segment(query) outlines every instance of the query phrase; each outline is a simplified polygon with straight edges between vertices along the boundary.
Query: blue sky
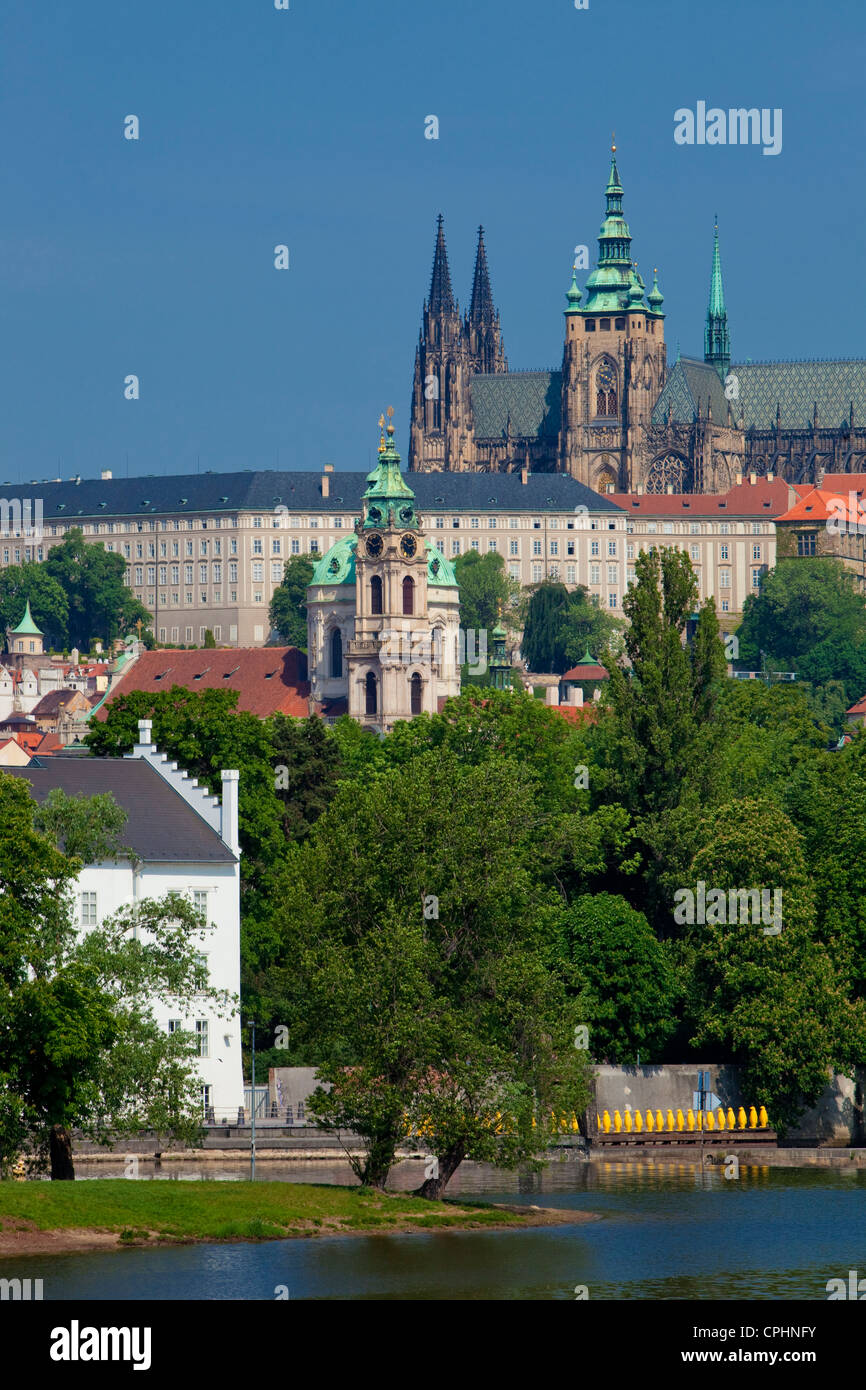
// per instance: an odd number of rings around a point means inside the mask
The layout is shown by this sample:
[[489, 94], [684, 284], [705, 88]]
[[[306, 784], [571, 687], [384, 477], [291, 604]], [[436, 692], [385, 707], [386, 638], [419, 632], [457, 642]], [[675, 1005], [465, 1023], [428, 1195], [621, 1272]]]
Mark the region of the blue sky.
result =
[[[272, 0], [84, 0], [5, 0], [0, 21], [0, 331], [3, 371], [0, 482], [57, 476], [186, 472], [194, 469], [364, 467], [374, 458], [379, 412], [394, 403], [399, 446], [405, 457], [413, 355], [430, 274], [436, 214], [444, 213], [455, 293], [468, 305], [477, 224], [485, 225], [492, 281], [512, 369], [560, 365], [564, 299], [575, 244], [596, 245], [613, 127], [634, 252], [646, 281], [659, 266], [669, 352], [701, 355], [715, 212], [718, 216], [734, 358], [865, 357], [862, 231], [866, 217], [862, 146], [866, 28], [862, 0], [838, 0], [832, 7], [767, 0], [698, 7], [693, 0], [591, 0], [584, 12], [566, 0], [292, 0], [289, 11], [276, 11]], [[676, 146], [674, 110], [707, 105], [783, 108], [783, 148], [775, 158], [752, 146]], [[124, 377], [139, 375], [141, 399], [124, 400]], [[127, 114], [141, 118], [140, 140], [122, 138]], [[274, 246], [289, 246], [290, 270], [274, 270]], [[439, 116], [440, 139], [424, 139], [425, 116]]]

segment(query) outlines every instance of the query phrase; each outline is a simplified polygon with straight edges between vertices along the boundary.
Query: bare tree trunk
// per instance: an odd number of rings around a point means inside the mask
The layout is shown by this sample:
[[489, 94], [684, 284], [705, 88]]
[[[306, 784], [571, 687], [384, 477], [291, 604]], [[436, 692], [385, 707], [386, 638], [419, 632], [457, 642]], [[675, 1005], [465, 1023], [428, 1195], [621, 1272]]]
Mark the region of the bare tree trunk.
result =
[[72, 1154], [72, 1139], [70, 1133], [66, 1127], [58, 1124], [51, 1127], [50, 1134], [50, 1152], [51, 1180], [75, 1180], [75, 1175]]
[[396, 1138], [393, 1134], [374, 1137], [369, 1149], [361, 1176], [362, 1185], [384, 1190], [390, 1170], [394, 1163]]
[[414, 1195], [430, 1200], [439, 1200], [446, 1185], [465, 1157], [465, 1142], [461, 1140], [436, 1159], [436, 1175], [426, 1179], [422, 1186], [414, 1191]]

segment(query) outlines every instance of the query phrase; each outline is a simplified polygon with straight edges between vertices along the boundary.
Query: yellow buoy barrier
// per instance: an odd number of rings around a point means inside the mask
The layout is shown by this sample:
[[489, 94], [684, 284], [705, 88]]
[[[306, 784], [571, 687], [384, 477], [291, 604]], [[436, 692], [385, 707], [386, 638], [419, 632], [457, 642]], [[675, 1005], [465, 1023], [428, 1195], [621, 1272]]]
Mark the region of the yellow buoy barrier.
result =
[[643, 1122], [640, 1110], [635, 1110], [634, 1127], [635, 1132], [639, 1133], [643, 1132]]
[[618, 1108], [614, 1113], [614, 1129], [616, 1133], [620, 1133], [622, 1129], [622, 1118]]
[[762, 1103], [759, 1110], [759, 1128], [765, 1128], [768, 1126], [768, 1115], [765, 1107]]
[[686, 1121], [686, 1127], [689, 1132], [693, 1132], [695, 1129], [695, 1118], [693, 1110], [690, 1107], [687, 1112]]
[[654, 1123], [652, 1111], [648, 1110], [646, 1113], [646, 1128], [649, 1133], [654, 1130]]
[[632, 1115], [630, 1110], [626, 1110], [624, 1117], [624, 1128], [627, 1133], [631, 1133], [633, 1128], [632, 1119]]
[[715, 1131], [715, 1119], [713, 1111], [708, 1111], [706, 1117], [706, 1129], [710, 1131]]
[[674, 1131], [675, 1125], [674, 1118], [672, 1110], [669, 1108], [667, 1111], [667, 1122], [666, 1127], [668, 1132]]
[[738, 1126], [740, 1130], [745, 1130], [747, 1126], [747, 1119], [745, 1109], [741, 1106], [738, 1111], [737, 1118]]

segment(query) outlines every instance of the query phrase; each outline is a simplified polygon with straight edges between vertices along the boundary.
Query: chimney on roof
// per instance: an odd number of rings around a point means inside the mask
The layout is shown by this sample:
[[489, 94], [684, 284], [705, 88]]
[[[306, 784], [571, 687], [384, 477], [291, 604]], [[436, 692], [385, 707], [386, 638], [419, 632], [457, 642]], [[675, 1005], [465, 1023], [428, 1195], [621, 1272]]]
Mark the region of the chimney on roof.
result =
[[521, 485], [527, 485], [528, 482], [529, 470], [528, 466], [524, 464], [521, 468]]
[[103, 481], [112, 479], [112, 470], [106, 469], [102, 470], [100, 476]]
[[741, 471], [737, 470], [735, 474], [735, 485], [738, 486], [742, 485], [743, 479], [743, 475]]
[[643, 495], [643, 484], [638, 484], [635, 490], [637, 495], [639, 496]]
[[751, 485], [755, 485], [757, 481], [757, 474], [753, 470], [749, 476]]
[[774, 472], [769, 471], [766, 476], [767, 482], [772, 482], [774, 479]]
[[238, 826], [239, 816], [239, 770], [222, 770], [221, 775], [222, 784], [221, 837], [235, 856], [240, 854]]
[[323, 498], [327, 499], [329, 495], [330, 478], [329, 477], [330, 465], [325, 465], [321, 482], [321, 494]]
[[666, 493], [669, 495], [673, 495], [674, 489], [673, 484], [666, 484]]
[[139, 737], [138, 742], [138, 747], [145, 747], [152, 744], [152, 720], [138, 720]]

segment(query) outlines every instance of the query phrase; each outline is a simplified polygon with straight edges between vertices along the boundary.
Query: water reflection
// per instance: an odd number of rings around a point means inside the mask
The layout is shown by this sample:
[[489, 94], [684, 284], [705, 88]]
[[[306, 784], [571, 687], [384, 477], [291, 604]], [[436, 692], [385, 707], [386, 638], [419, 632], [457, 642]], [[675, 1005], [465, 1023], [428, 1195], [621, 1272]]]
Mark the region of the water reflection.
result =
[[[726, 1180], [723, 1167], [702, 1168], [698, 1162], [606, 1160], [590, 1163], [570, 1158], [538, 1172], [501, 1173], [483, 1165], [462, 1165], [449, 1194], [594, 1212], [601, 1220], [518, 1232], [428, 1233], [129, 1251], [27, 1259], [27, 1276], [45, 1279], [45, 1299], [273, 1299], [276, 1285], [287, 1285], [292, 1299], [367, 1300], [516, 1300], [573, 1299], [575, 1285], [587, 1284], [591, 1300], [826, 1299], [826, 1280], [866, 1266], [866, 1172], [859, 1170], [788, 1169], [742, 1165], [738, 1180]], [[302, 1165], [261, 1164], [262, 1178], [323, 1182], [353, 1181], [347, 1165], [312, 1162]], [[190, 1164], [186, 1173], [166, 1164], [158, 1177], [188, 1180], [219, 1175], [219, 1165]], [[416, 1187], [423, 1177], [423, 1162], [403, 1163], [394, 1174], [395, 1187]], [[12, 1262], [0, 1263], [0, 1276], [13, 1275]], [[227, 1166], [227, 1174], [241, 1180], [247, 1176]]]

